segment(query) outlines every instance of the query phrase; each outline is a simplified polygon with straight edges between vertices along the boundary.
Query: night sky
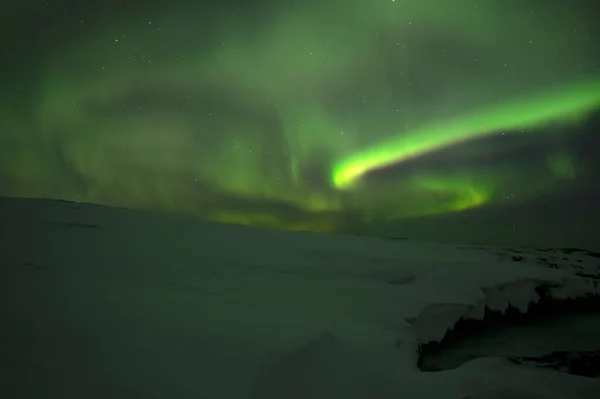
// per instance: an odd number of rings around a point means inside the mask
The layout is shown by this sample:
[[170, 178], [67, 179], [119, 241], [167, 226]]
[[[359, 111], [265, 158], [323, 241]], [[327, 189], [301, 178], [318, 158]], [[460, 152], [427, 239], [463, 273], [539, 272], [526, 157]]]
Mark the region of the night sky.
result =
[[593, 246], [600, 241], [600, 166], [600, 7], [596, 1], [532, 0], [475, 1], [421, 0], [292, 0], [248, 1], [22, 0], [2, 5], [0, 20], [1, 48], [0, 103], [0, 195], [55, 198], [189, 214], [211, 220], [288, 229], [357, 233], [471, 242]]

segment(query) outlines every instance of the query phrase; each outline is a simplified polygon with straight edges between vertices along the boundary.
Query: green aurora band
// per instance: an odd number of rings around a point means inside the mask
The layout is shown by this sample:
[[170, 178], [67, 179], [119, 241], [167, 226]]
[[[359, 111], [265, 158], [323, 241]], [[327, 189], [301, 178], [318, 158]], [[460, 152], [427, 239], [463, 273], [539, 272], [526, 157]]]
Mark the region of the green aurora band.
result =
[[[483, 2], [474, 7], [472, 1], [332, 1], [273, 2], [251, 9], [205, 9], [193, 2], [182, 1], [119, 13], [97, 12], [73, 19], [73, 25], [50, 29], [31, 76], [15, 64], [0, 85], [0, 195], [51, 197], [120, 206], [181, 212], [212, 220], [299, 230], [337, 231], [352, 219], [362, 222], [420, 217], [533, 199], [563, 190], [590, 173], [575, 148], [578, 124], [600, 108], [597, 44], [583, 28], [573, 29], [587, 13], [584, 9], [558, 2], [532, 1]], [[20, 87], [28, 84], [30, 96], [19, 103]]]
[[538, 93], [532, 97], [516, 100], [507, 104], [499, 104], [436, 124], [398, 135], [397, 137], [344, 159], [333, 170], [333, 184], [338, 188], [348, 187], [357, 179], [370, 171], [428, 153], [443, 147], [474, 138], [501, 132], [527, 132], [536, 128], [544, 127], [553, 122], [569, 123], [580, 121], [600, 106], [600, 79], [596, 78], [555, 90]]

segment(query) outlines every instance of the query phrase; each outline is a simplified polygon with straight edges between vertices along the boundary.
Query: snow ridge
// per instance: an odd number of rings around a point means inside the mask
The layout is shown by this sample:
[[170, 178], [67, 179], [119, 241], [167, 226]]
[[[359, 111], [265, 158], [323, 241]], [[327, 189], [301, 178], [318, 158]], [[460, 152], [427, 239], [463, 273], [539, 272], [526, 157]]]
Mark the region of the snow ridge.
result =
[[[600, 288], [598, 282], [600, 268], [589, 267], [584, 277], [576, 270], [569, 270], [564, 266], [561, 271], [564, 275], [553, 278], [523, 280], [481, 288], [483, 298], [472, 305], [452, 306], [445, 304], [428, 307], [413, 324], [417, 326], [417, 335], [419, 343], [419, 358], [417, 362], [421, 369], [423, 354], [435, 352], [457, 340], [476, 335], [476, 330], [485, 330], [499, 322], [503, 324], [529, 322], [539, 316], [546, 314], [566, 314], [588, 310], [600, 313]], [[580, 375], [596, 375], [600, 355], [596, 352], [570, 354], [557, 352], [537, 358], [508, 358], [518, 364], [535, 364], [550, 368]], [[445, 325], [439, 322], [445, 320]]]
[[[531, 252], [550, 252], [561, 255], [560, 263], [548, 265], [547, 260], [538, 256], [534, 257], [523, 251], [512, 249], [507, 251], [519, 253], [519, 256], [512, 255], [507, 261], [506, 251], [499, 253], [480, 247], [474, 249], [498, 256], [494, 271], [487, 268], [471, 268], [469, 275], [471, 281], [465, 281], [475, 293], [469, 297], [462, 296], [459, 300], [431, 303], [424, 307], [420, 314], [411, 321], [419, 343], [424, 344], [442, 341], [448, 331], [452, 330], [460, 320], [484, 320], [486, 310], [503, 314], [511, 307], [526, 315], [532, 304], [539, 303], [541, 291], [549, 299], [556, 301], [565, 301], [571, 299], [600, 297], [600, 262], [586, 250], [566, 249], [566, 253], [559, 250], [543, 250], [535, 249]], [[439, 276], [433, 273], [425, 278], [430, 282], [436, 280], [435, 285], [448, 281], [449, 270], [445, 269]], [[495, 279], [502, 278], [502, 274], [513, 276], [500, 283], [490, 284], [489, 276], [493, 275]], [[573, 259], [571, 253], [579, 255]], [[463, 285], [462, 290], [467, 290]]]

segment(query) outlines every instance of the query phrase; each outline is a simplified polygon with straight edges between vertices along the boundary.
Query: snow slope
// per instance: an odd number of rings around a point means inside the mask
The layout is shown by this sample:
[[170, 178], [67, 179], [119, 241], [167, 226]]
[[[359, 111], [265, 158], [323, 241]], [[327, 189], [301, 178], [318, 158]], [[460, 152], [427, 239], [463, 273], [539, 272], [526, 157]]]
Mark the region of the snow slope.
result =
[[600, 380], [514, 364], [502, 358], [477, 359], [453, 370], [425, 373], [416, 368], [419, 344], [442, 339], [461, 317], [482, 318], [485, 307], [501, 310], [513, 305], [524, 311], [537, 299], [536, 286], [546, 286], [553, 297], [562, 298], [599, 294], [600, 260], [585, 252], [471, 247], [403, 240], [284, 232], [188, 220], [168, 215], [52, 200], [0, 199], [0, 284], [1, 300], [0, 396], [59, 398], [250, 398], [254, 399], [331, 398], [596, 398], [600, 392]]

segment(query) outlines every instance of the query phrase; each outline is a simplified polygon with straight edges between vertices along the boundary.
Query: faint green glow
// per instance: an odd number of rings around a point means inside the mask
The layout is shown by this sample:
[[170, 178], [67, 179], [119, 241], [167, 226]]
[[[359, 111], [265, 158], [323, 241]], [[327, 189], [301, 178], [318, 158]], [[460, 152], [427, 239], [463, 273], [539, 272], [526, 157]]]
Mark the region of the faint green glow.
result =
[[220, 222], [249, 226], [257, 226], [269, 228], [282, 228], [286, 230], [297, 231], [335, 232], [337, 221], [330, 216], [322, 215], [315, 217], [308, 216], [304, 220], [290, 221], [286, 221], [279, 218], [272, 214], [266, 213], [254, 213], [246, 211], [218, 211], [207, 215], [202, 215], [204, 219]]
[[[367, 213], [370, 220], [382, 219], [391, 220], [426, 216], [464, 211], [482, 206], [495, 200], [494, 196], [504, 188], [505, 184], [500, 181], [500, 174], [505, 172], [498, 170], [489, 170], [482, 172], [464, 170], [459, 172], [435, 173], [418, 173], [403, 180], [389, 181], [379, 188], [383, 194], [375, 194], [368, 199], [360, 201], [357, 207], [366, 207], [369, 201], [386, 204], [382, 206], [376, 206]], [[507, 175], [503, 178], [509, 180], [513, 177]], [[390, 201], [389, 197], [396, 200]]]
[[468, 178], [469, 177], [439, 176], [435, 177], [425, 176], [416, 180], [416, 187], [434, 194], [440, 194], [446, 198], [438, 212], [451, 211], [461, 211], [481, 206], [487, 202], [492, 196], [492, 189], [486, 185]]
[[577, 174], [576, 166], [573, 161], [573, 157], [566, 154], [555, 154], [547, 157], [547, 163], [548, 167], [551, 171], [555, 177], [566, 179], [572, 179], [576, 178]]

